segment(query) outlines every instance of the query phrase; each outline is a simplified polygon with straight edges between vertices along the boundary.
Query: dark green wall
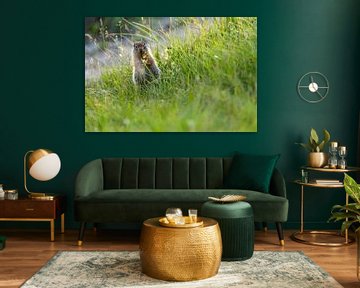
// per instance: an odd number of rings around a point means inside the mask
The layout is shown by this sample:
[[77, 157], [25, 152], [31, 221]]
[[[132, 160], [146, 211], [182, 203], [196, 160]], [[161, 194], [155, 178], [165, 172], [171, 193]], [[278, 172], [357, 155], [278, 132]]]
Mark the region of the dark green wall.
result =
[[[62, 159], [62, 170], [55, 179], [44, 183], [29, 181], [33, 190], [67, 194], [69, 206], [67, 220], [68, 227], [77, 227], [73, 220], [72, 211], [73, 184], [77, 172], [84, 163], [97, 157], [118, 156], [218, 156], [229, 155], [235, 150], [254, 153], [282, 153], [278, 166], [286, 177], [290, 202], [289, 221], [286, 227], [298, 227], [299, 188], [290, 182], [298, 175], [299, 167], [305, 163], [306, 153], [293, 142], [306, 141], [311, 127], [321, 130], [326, 127], [335, 139], [348, 147], [350, 164], [355, 166], [359, 107], [359, 71], [360, 1], [338, 0], [281, 0], [185, 1], [175, 7], [172, 1], [120, 1], [116, 0], [90, 1], [24, 1], [1, 1], [0, 8], [1, 33], [0, 50], [1, 63], [0, 110], [1, 119], [0, 130], [0, 183], [4, 183], [5, 188], [22, 188], [23, 183], [22, 168], [23, 155], [27, 150], [43, 147], [56, 151]], [[84, 133], [84, 57], [83, 24], [84, 16], [258, 16], [258, 133]], [[307, 221], [310, 226], [325, 228], [331, 205], [344, 202], [344, 193], [340, 190], [310, 190], [306, 195]], [[331, 87], [328, 97], [320, 104], [309, 104], [300, 99], [296, 92], [296, 84], [301, 75], [310, 71], [319, 71], [327, 75]]]

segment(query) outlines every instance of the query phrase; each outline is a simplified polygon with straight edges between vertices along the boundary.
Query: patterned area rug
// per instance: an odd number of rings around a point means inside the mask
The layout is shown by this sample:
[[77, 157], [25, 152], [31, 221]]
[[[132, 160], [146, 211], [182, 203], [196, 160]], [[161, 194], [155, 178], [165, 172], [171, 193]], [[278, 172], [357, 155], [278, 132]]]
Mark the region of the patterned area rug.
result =
[[222, 262], [218, 275], [204, 280], [185, 282], [170, 282], [153, 279], [141, 273], [139, 252], [116, 251], [64, 251], [58, 253], [36, 274], [23, 284], [22, 288], [59, 288], [64, 287], [81, 288], [98, 287], [105, 288], [110, 287], [169, 288], [184, 287], [188, 288], [237, 287], [253, 287], [260, 288], [265, 287], [308, 288], [337, 288], [342, 286], [301, 252], [277, 252], [261, 251], [255, 252], [251, 259], [244, 261]]

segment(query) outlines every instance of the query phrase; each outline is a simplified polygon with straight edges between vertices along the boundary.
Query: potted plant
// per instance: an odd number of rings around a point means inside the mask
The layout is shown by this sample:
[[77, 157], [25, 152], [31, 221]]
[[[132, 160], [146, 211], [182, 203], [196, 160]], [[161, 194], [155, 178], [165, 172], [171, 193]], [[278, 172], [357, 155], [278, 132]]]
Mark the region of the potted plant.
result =
[[320, 141], [319, 137], [315, 129], [311, 127], [310, 135], [308, 143], [297, 143], [308, 151], [309, 151], [308, 160], [308, 165], [311, 167], [315, 167], [317, 168], [325, 166], [327, 164], [328, 154], [324, 152], [324, 148], [326, 143], [329, 142], [330, 138], [330, 133], [325, 129], [323, 129], [323, 133], [324, 137], [323, 140]]
[[331, 212], [331, 216], [328, 221], [342, 221], [341, 232], [343, 233], [346, 229], [353, 228], [355, 229], [356, 238], [357, 242], [357, 276], [360, 281], [360, 272], [359, 268], [360, 260], [360, 185], [351, 177], [348, 174], [344, 173], [344, 187], [346, 192], [351, 198], [354, 202], [347, 205], [334, 205]]

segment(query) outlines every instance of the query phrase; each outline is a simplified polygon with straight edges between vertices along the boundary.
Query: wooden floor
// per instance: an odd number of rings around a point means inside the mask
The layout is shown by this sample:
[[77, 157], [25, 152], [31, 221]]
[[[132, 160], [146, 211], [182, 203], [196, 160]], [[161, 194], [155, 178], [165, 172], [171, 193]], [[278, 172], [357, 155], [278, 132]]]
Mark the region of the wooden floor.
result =
[[[56, 234], [55, 242], [49, 242], [49, 235], [48, 231], [40, 230], [0, 230], [0, 235], [7, 236], [6, 248], [0, 251], [0, 287], [12, 288], [13, 287], [18, 287], [35, 273], [59, 250], [138, 250], [139, 236], [139, 231], [113, 231], [107, 230], [95, 232], [91, 230], [86, 231], [83, 247], [76, 246], [77, 231], [66, 231], [65, 235]], [[276, 231], [257, 231], [255, 239], [255, 250], [292, 251], [302, 251], [326, 271], [330, 274], [341, 284], [345, 287], [360, 287], [360, 282], [358, 282], [356, 275], [356, 244], [339, 247], [325, 247], [306, 245], [292, 241], [289, 237], [292, 231], [286, 231], [285, 236], [285, 247], [281, 247], [277, 245], [278, 241]]]

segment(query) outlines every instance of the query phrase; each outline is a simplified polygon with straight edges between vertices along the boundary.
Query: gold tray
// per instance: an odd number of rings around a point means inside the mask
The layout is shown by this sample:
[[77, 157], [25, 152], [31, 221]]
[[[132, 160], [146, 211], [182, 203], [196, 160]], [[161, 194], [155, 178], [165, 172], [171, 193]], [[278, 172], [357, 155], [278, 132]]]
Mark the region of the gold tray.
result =
[[159, 223], [161, 226], [173, 228], [191, 228], [198, 227], [203, 225], [203, 221], [198, 218], [198, 222], [194, 223], [190, 223], [190, 218], [189, 216], [185, 216], [185, 224], [179, 224], [169, 223], [168, 219], [165, 217], [159, 219]]
[[208, 199], [212, 200], [212, 201], [225, 203], [226, 202], [233, 202], [242, 201], [246, 199], [246, 196], [240, 195], [224, 195], [220, 198], [212, 197], [208, 197]]

